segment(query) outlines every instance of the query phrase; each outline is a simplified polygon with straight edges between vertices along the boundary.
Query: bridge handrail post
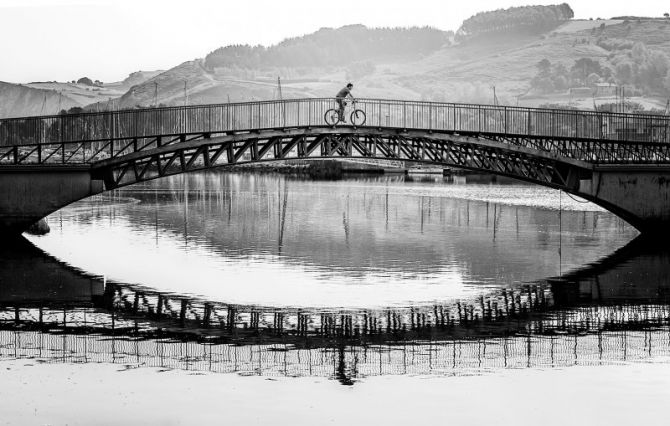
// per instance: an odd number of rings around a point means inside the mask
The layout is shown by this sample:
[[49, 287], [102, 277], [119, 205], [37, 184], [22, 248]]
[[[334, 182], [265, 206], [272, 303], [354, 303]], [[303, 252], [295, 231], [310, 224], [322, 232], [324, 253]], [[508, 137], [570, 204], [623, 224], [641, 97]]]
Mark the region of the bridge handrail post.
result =
[[507, 106], [503, 106], [504, 116], [504, 133], [506, 136], [508, 132], [507, 129], [507, 121], [508, 119], [507, 114], [508, 116], [508, 111]]
[[406, 102], [404, 101], [402, 101], [403, 107], [403, 126], [401, 127], [405, 128], [407, 127], [406, 124]]
[[429, 118], [428, 127], [429, 130], [432, 130], [432, 125], [433, 109], [433, 105], [434, 104], [430, 103], [428, 105]]
[[309, 126], [311, 126], [315, 123], [312, 123], [312, 105], [315, 103], [311, 101], [309, 103], [309, 108], [307, 108], [307, 122]]
[[481, 105], [478, 105], [478, 118], [477, 122], [478, 132], [481, 132], [482, 130], [482, 109]]
[[212, 112], [213, 106], [211, 106], [207, 108], [208, 115], [207, 124], [207, 132], [209, 132], [211, 133], [213, 127], [212, 126], [211, 122]]

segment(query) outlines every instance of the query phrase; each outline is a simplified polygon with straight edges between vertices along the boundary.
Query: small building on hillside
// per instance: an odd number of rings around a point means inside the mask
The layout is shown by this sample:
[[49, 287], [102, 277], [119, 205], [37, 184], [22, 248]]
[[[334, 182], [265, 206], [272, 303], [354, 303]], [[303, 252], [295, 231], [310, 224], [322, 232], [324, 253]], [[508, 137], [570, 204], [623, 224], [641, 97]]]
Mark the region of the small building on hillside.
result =
[[603, 97], [616, 96], [616, 92], [617, 86], [611, 83], [597, 83], [595, 86], [595, 91], [594, 96], [599, 97]]
[[571, 97], [589, 97], [593, 96], [595, 90], [589, 87], [574, 87], [569, 89], [569, 93]]

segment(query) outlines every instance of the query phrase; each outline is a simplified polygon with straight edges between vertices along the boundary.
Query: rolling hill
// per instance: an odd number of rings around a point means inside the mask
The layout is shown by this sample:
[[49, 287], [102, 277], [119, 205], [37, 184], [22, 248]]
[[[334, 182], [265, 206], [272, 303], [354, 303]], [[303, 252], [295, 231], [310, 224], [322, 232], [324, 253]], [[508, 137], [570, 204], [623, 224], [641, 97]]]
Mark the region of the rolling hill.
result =
[[82, 106], [81, 103], [53, 89], [35, 88], [23, 85], [0, 82], [0, 118], [55, 114], [62, 109], [67, 109], [78, 106]]
[[53, 81], [18, 84], [0, 82], [0, 118], [58, 114], [63, 110], [67, 110], [89, 106], [89, 109], [108, 109], [112, 107], [117, 107], [119, 97], [123, 96], [133, 85], [140, 84], [163, 71], [138, 71], [130, 74], [124, 81], [94, 85], [75, 82], [61, 82]]
[[[283, 98], [312, 97], [330, 97], [349, 80], [355, 83], [354, 94], [360, 97], [483, 103], [500, 103], [525, 106], [560, 105], [587, 109], [617, 101], [613, 92], [596, 94], [595, 85], [624, 85], [628, 103], [647, 108], [663, 109], [670, 93], [670, 80], [664, 67], [670, 54], [670, 21], [655, 19], [626, 20], [612, 19], [608, 20], [569, 20], [546, 32], [531, 34], [524, 32], [486, 35], [462, 42], [447, 42], [420, 55], [372, 57], [366, 61], [356, 61], [329, 66], [306, 65], [293, 67], [277, 66], [256, 60], [255, 65], [210, 67], [206, 58], [184, 63], [136, 86], [121, 98], [120, 105], [127, 108], [155, 105], [174, 105], [270, 99], [279, 98], [277, 78], [280, 77]], [[623, 57], [635, 57], [634, 48], [642, 51], [646, 59], [630, 65], [642, 72], [646, 62], [658, 62], [657, 73], [662, 73], [653, 87], [638, 79], [623, 80], [617, 72]], [[541, 91], [532, 85], [538, 74], [538, 63], [544, 59], [565, 72], [563, 86]], [[581, 60], [598, 62], [603, 75], [590, 76], [594, 81], [582, 81], [574, 75], [574, 66]]]
[[7, 100], [0, 110], [0, 116], [53, 113], [66, 96], [70, 106], [85, 106], [89, 110], [120, 109], [166, 105], [203, 104], [278, 99], [280, 78], [282, 98], [331, 97], [348, 81], [355, 82], [354, 95], [359, 97], [502, 104], [528, 106], [556, 105], [589, 109], [622, 101], [615, 94], [615, 86], [624, 86], [628, 108], [664, 109], [670, 93], [670, 19], [625, 17], [605, 20], [573, 20], [568, 4], [553, 6], [533, 6], [481, 13], [467, 20], [457, 33], [429, 28], [367, 28], [361, 25], [321, 29], [311, 34], [287, 39], [273, 46], [223, 46], [201, 58], [186, 62], [164, 71], [134, 73], [122, 82], [105, 84], [95, 88], [69, 83], [35, 83], [16, 89], [0, 89], [0, 99]]

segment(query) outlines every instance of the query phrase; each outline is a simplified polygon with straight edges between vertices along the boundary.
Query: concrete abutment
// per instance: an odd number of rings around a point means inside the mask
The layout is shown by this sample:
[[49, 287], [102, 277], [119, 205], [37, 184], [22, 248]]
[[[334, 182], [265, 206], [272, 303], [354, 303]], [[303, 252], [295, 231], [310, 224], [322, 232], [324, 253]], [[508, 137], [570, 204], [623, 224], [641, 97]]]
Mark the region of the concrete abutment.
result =
[[74, 167], [68, 167], [13, 166], [0, 168], [0, 234], [19, 234], [25, 231], [32, 225], [44, 217], [75, 201], [100, 193], [104, 190], [103, 181], [94, 179], [91, 172], [90, 166]]
[[652, 236], [658, 234], [666, 236], [670, 235], [670, 168], [657, 166], [629, 166], [601, 167], [594, 170], [591, 179], [579, 181], [579, 188], [576, 194], [605, 208], [623, 219], [635, 227], [643, 234]]

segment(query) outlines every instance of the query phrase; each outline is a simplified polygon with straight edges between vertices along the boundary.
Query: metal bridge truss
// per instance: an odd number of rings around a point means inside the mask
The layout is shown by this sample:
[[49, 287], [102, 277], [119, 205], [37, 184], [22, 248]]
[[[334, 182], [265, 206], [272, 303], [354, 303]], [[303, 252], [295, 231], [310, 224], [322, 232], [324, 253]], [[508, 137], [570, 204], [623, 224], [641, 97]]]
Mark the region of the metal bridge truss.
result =
[[577, 178], [588, 178], [592, 169], [600, 165], [621, 164], [649, 164], [670, 163], [670, 144], [646, 142], [625, 142], [561, 138], [531, 137], [488, 134], [464, 134], [381, 128], [343, 128], [318, 127], [213, 134], [206, 133], [148, 137], [89, 142], [70, 142], [0, 147], [0, 165], [83, 166], [89, 165], [98, 177], [104, 179], [108, 189], [169, 175], [217, 167], [254, 162], [297, 159], [338, 158], [418, 162], [428, 164], [487, 171], [559, 188], [571, 188]]
[[[649, 164], [670, 163], [670, 144], [654, 142], [616, 141], [599, 139], [514, 135], [484, 132], [451, 132], [423, 130], [409, 130], [394, 128], [356, 128], [350, 127], [334, 128], [317, 126], [291, 129], [249, 130], [234, 132], [177, 134], [76, 142], [47, 142], [36, 144], [0, 146], [0, 165], [70, 165], [93, 164], [105, 160], [117, 158], [128, 154], [206, 139], [214, 139], [212, 143], [221, 138], [250, 141], [256, 138], [261, 143], [265, 140], [275, 143], [282, 139], [304, 136], [312, 141], [320, 142], [327, 136], [347, 135], [370, 140], [381, 139], [389, 140], [392, 147], [394, 141], [412, 140], [418, 142], [413, 145], [414, 150], [408, 149], [408, 143], [403, 143], [402, 150], [387, 149], [385, 159], [392, 160], [416, 159], [431, 160], [420, 156], [421, 146], [442, 141], [467, 141], [478, 144], [491, 140], [509, 146], [521, 147], [569, 159], [579, 160], [595, 164]], [[280, 157], [288, 153], [290, 146], [284, 143], [284, 150], [275, 157]], [[364, 157], [370, 157], [370, 150], [358, 152]], [[381, 143], [380, 152], [384, 153], [384, 147]]]
[[[573, 187], [576, 179], [590, 176], [591, 163], [572, 158], [584, 156], [583, 147], [563, 141], [551, 141], [543, 150], [540, 141], [530, 139], [498, 140], [459, 135], [413, 131], [401, 132], [384, 129], [346, 129], [318, 128], [249, 132], [213, 137], [207, 134], [189, 137], [183, 136], [166, 140], [160, 137], [141, 140], [135, 139], [119, 146], [118, 142], [110, 142], [91, 154], [95, 156], [107, 149], [112, 153], [109, 158], [93, 163], [92, 167], [98, 178], [104, 179], [106, 188], [111, 189], [159, 177], [216, 167], [256, 162], [297, 159], [340, 158], [353, 158], [399, 161], [408, 161], [486, 171], [560, 188]], [[566, 156], [555, 155], [557, 145]], [[667, 155], [670, 162], [670, 150]]]

